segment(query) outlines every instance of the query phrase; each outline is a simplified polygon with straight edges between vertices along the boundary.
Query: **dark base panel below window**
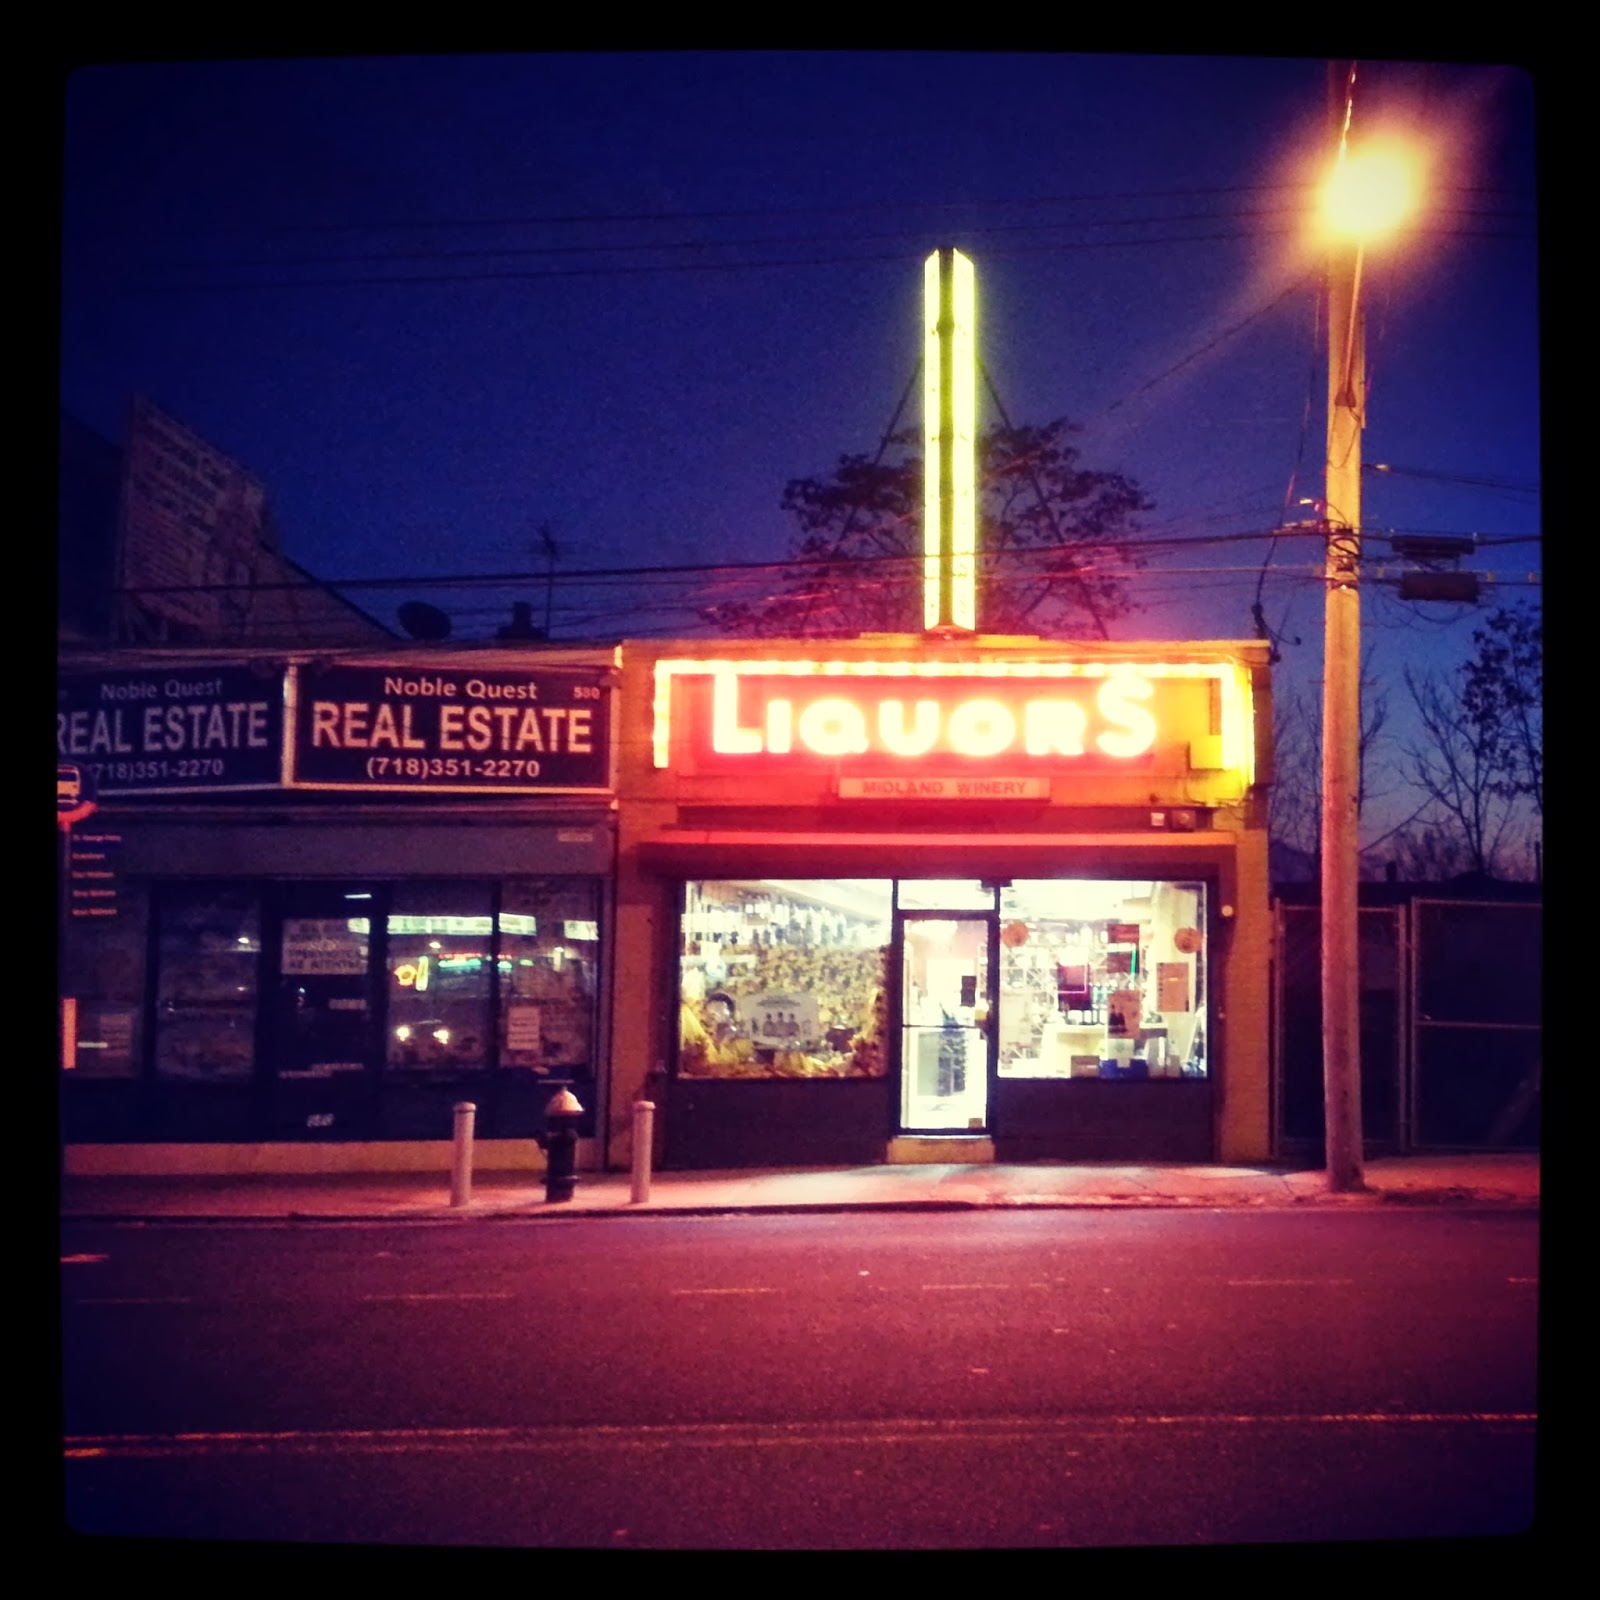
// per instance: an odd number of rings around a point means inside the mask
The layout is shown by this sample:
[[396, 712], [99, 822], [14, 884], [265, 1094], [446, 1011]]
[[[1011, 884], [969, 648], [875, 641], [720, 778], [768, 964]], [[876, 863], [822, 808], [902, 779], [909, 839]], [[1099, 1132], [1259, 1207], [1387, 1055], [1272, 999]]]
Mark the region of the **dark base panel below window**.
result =
[[883, 1163], [890, 1126], [890, 1082], [889, 1078], [845, 1080], [767, 1080], [751, 1081], [677, 1080], [667, 1087], [664, 1167], [671, 1170], [703, 1170], [805, 1166], [851, 1166]]
[[451, 1140], [454, 1136], [454, 1106], [461, 1102], [475, 1105], [474, 1138], [486, 1136], [486, 1124], [489, 1120], [487, 1083], [483, 1080], [421, 1081], [406, 1082], [391, 1076], [378, 1096], [375, 1136], [379, 1140], [420, 1141]]
[[152, 1084], [147, 1105], [146, 1136], [160, 1142], [206, 1143], [249, 1142], [258, 1139], [262, 1115], [261, 1089], [252, 1082], [222, 1084], [173, 1081]]
[[1001, 1080], [994, 1096], [992, 1131], [996, 1162], [1113, 1160], [1211, 1162], [1215, 1157], [1212, 1086], [1209, 1081]]
[[69, 1075], [62, 1085], [61, 1113], [64, 1142], [69, 1144], [140, 1142], [150, 1137], [146, 1130], [149, 1092], [144, 1084], [131, 1080], [99, 1080]]
[[574, 1092], [585, 1110], [578, 1124], [579, 1137], [594, 1138], [598, 1098], [591, 1078], [511, 1072], [450, 1081], [388, 1083], [375, 1091], [365, 1074], [280, 1082], [222, 1084], [81, 1079], [62, 1083], [62, 1133], [66, 1144], [135, 1143], [213, 1143], [395, 1141], [452, 1141], [455, 1131], [455, 1105], [474, 1104], [474, 1139], [533, 1139], [545, 1131], [547, 1105], [563, 1088]]

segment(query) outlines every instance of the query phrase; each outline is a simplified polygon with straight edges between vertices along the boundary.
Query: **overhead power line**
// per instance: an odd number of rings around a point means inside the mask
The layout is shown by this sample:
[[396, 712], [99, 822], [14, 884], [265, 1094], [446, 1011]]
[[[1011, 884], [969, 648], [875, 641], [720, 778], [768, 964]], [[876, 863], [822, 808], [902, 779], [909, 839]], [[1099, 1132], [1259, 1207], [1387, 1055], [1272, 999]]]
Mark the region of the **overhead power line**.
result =
[[1518, 494], [1537, 495], [1540, 491], [1539, 480], [1482, 476], [1382, 463], [1369, 463], [1364, 465], [1364, 471], [1389, 475], [1412, 477], [1438, 482], [1455, 483]]
[[[814, 234], [716, 239], [706, 238], [528, 245], [473, 246], [469, 248], [398, 251], [386, 248], [346, 254], [305, 256], [265, 256], [214, 259], [201, 262], [155, 262], [150, 265], [169, 270], [185, 270], [192, 265], [208, 267], [283, 267], [343, 264], [380, 264], [406, 261], [489, 260], [513, 257], [628, 254], [721, 249], [759, 249], [831, 242], [878, 243], [902, 239], [925, 240], [926, 229], [902, 229], [856, 233], [826, 242]], [[1066, 219], [1061, 221], [979, 225], [962, 229], [963, 234], [978, 236], [1040, 232], [1047, 229], [1080, 228], [1130, 228], [1204, 221], [1243, 221], [1291, 215], [1284, 207], [1269, 211], [1190, 212], [1156, 217], [1116, 217]]]
[[[201, 261], [161, 261], [149, 263], [154, 269], [174, 271], [227, 268], [279, 268], [349, 264], [381, 265], [415, 261], [482, 261], [521, 257], [563, 257], [737, 249], [753, 250], [830, 242], [877, 243], [903, 239], [924, 240], [927, 229], [902, 228], [837, 236], [829, 242], [812, 233], [748, 238], [703, 238], [520, 245], [473, 246], [453, 249], [399, 250], [385, 248], [335, 254], [287, 256], [278, 255], [214, 258]], [[982, 237], [1038, 233], [1047, 230], [1129, 229], [1217, 221], [1294, 220], [1300, 209], [1281, 206], [1269, 209], [1191, 211], [1153, 216], [1090, 216], [1054, 220], [970, 225], [960, 230], [965, 236]], [[1433, 213], [1463, 218], [1503, 220], [1502, 214], [1453, 207]]]
[[[882, 556], [848, 556], [836, 552], [764, 560], [539, 570], [372, 577], [334, 577], [249, 585], [256, 592], [320, 589], [399, 591], [425, 586], [453, 588], [555, 584], [558, 589], [584, 584], [601, 586], [670, 580], [701, 584], [710, 579], [769, 574], [799, 573], [842, 564], [853, 571], [919, 569], [925, 557], [920, 549]], [[1066, 540], [1021, 551], [979, 552], [979, 561], [1016, 562], [1020, 557], [1046, 559], [1066, 552], [1082, 558], [1099, 550], [1111, 553], [1130, 548], [1142, 556], [1296, 538], [1320, 542], [1326, 535], [1320, 523], [1307, 522], [1205, 534], [1151, 536], [1132, 531], [1101, 539]], [[194, 595], [236, 592], [239, 584], [140, 586], [138, 594]], [[1477, 540], [1478, 547], [1541, 543], [1538, 533]], [[1403, 531], [1368, 527], [1363, 531], [1372, 538]], [[1160, 567], [1138, 569], [1151, 576], [1180, 569]], [[1442, 530], [1404, 530], [1442, 535]], [[1392, 555], [1369, 559], [1393, 561]]]
[[[750, 256], [750, 252], [787, 250], [802, 246], [847, 247], [926, 238], [923, 230], [898, 230], [828, 237], [811, 234], [749, 239], [738, 238], [482, 247], [398, 252], [385, 249], [354, 254], [148, 263], [143, 270], [169, 276], [130, 286], [146, 293], [234, 291], [257, 289], [441, 284], [646, 275], [663, 273], [760, 271], [775, 268], [846, 266], [904, 262], [901, 254], [869, 251], [809, 256]], [[1275, 211], [1189, 212], [1162, 216], [1078, 218], [1057, 221], [974, 225], [959, 230], [966, 236], [1009, 236], [985, 250], [992, 260], [1035, 254], [1225, 242], [1256, 242], [1288, 236], [1299, 228], [1299, 209], [1281, 208]], [[378, 268], [435, 262], [468, 264], [529, 257], [595, 257], [585, 264], [433, 272], [405, 271], [286, 277], [281, 274], [330, 265]], [[1182, 232], [1140, 237], [1054, 239], [1028, 244], [1016, 236], [1071, 228], [1079, 231], [1161, 229], [1215, 222], [1271, 224], [1204, 233]], [[1531, 238], [1533, 234], [1463, 226], [1439, 230], [1423, 220], [1417, 231], [1453, 232], [1461, 237]], [[1457, 217], [1462, 224], [1513, 221], [1498, 213], [1459, 209], [1434, 215]], [[619, 263], [606, 257], [687, 252], [700, 259]], [[223, 271], [270, 272], [281, 276], [220, 279], [204, 275]], [[705, 259], [715, 252], [744, 252], [738, 260]], [[172, 279], [173, 273], [195, 273], [194, 279]]]
[[[1150, 190], [1098, 191], [1078, 194], [947, 201], [878, 200], [851, 204], [725, 208], [698, 211], [586, 212], [490, 217], [422, 218], [304, 223], [280, 221], [266, 226], [280, 233], [314, 235], [517, 227], [673, 224], [804, 216], [882, 215], [887, 211], [932, 213], [971, 212], [1177, 199], [1184, 200], [1213, 196], [1294, 193], [1309, 197], [1316, 188], [1315, 183], [1271, 183]], [[1456, 185], [1448, 193], [1526, 201], [1524, 192], [1487, 186]], [[225, 230], [214, 227], [183, 230], [190, 237], [201, 237]], [[1533, 216], [1531, 211], [1515, 215]]]

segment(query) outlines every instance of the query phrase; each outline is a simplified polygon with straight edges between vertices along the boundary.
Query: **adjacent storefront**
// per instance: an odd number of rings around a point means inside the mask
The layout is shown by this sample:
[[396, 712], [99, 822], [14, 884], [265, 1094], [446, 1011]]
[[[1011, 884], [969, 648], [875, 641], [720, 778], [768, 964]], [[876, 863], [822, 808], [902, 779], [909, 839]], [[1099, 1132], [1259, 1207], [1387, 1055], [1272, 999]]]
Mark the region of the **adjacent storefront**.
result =
[[67, 1144], [434, 1141], [450, 1137], [453, 1104], [474, 1102], [480, 1137], [529, 1139], [556, 1087], [574, 1086], [593, 1124], [601, 1091], [614, 830], [612, 807], [613, 651], [381, 660], [215, 662], [169, 654], [63, 670], [58, 687], [58, 758], [81, 769], [96, 795], [96, 810], [72, 829], [63, 903], [63, 1112]]
[[662, 1160], [683, 1168], [932, 1159], [1257, 1159], [1268, 1154], [1267, 970], [1270, 947], [1262, 786], [1269, 754], [1265, 650], [1252, 643], [1059, 647], [1033, 641], [902, 637], [816, 644], [627, 647], [624, 680], [630, 714], [620, 767], [618, 961], [655, 979], [616, 1012], [617, 1106], [644, 1089], [662, 1102]]

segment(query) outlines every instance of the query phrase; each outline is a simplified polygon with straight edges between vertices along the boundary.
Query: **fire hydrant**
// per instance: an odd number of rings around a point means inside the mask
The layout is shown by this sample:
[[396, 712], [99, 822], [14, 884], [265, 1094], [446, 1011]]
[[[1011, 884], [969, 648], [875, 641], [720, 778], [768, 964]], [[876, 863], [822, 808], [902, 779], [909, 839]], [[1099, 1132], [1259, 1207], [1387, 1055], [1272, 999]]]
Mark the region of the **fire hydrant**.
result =
[[584, 1109], [570, 1089], [563, 1089], [551, 1098], [545, 1109], [546, 1132], [538, 1141], [546, 1156], [547, 1166], [546, 1202], [568, 1201], [573, 1197], [576, 1181], [575, 1169], [578, 1125]]

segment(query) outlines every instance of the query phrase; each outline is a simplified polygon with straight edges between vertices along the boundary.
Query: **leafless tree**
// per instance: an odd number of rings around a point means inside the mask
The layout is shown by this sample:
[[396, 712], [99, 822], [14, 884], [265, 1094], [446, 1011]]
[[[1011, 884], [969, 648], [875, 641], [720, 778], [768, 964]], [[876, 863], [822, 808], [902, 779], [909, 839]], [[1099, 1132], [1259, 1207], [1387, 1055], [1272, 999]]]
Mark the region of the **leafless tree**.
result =
[[1271, 841], [1307, 858], [1315, 858], [1319, 848], [1321, 817], [1321, 768], [1320, 713], [1299, 695], [1279, 694], [1274, 700], [1274, 782], [1268, 799], [1268, 830]]
[[1502, 607], [1491, 613], [1474, 633], [1475, 654], [1463, 665], [1463, 707], [1468, 717], [1494, 731], [1494, 757], [1502, 770], [1496, 780], [1496, 790], [1503, 798], [1524, 797], [1536, 813], [1542, 816], [1542, 624], [1539, 612], [1534, 608]]
[[[1275, 698], [1274, 731], [1274, 785], [1269, 800], [1269, 836], [1277, 842], [1315, 858], [1320, 850], [1322, 791], [1322, 712], [1320, 702], [1309, 696], [1285, 695]], [[1388, 698], [1373, 670], [1370, 650], [1363, 662], [1359, 756], [1358, 811], [1387, 796], [1389, 775], [1384, 757], [1384, 732], [1389, 720]]]
[[1404, 677], [1418, 717], [1419, 732], [1407, 745], [1411, 779], [1432, 804], [1423, 824], [1435, 833], [1452, 833], [1457, 837], [1468, 870], [1495, 877], [1516, 831], [1516, 798], [1506, 793], [1506, 766], [1500, 721], [1457, 694], [1437, 674], [1417, 674], [1408, 669]]
[[1470, 870], [1469, 852], [1462, 836], [1454, 827], [1441, 827], [1420, 822], [1414, 822], [1395, 833], [1387, 843], [1387, 854], [1397, 876], [1406, 882], [1440, 882], [1463, 874]]

